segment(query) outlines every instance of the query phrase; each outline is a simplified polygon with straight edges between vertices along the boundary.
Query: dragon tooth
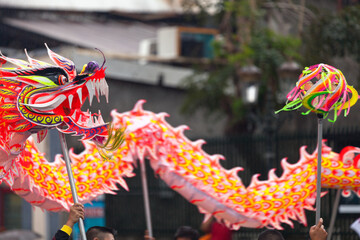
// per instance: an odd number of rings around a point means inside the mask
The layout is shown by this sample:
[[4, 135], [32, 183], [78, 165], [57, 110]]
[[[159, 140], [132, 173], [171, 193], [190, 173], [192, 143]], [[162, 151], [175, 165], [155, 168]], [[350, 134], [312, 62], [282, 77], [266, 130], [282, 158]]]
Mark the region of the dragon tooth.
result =
[[91, 111], [89, 113], [90, 115], [87, 121], [87, 126], [89, 127], [93, 127], [94, 126], [93, 117]]
[[93, 89], [95, 89], [95, 85], [94, 80], [92, 80], [90, 81]]
[[76, 111], [74, 111], [73, 116], [72, 114], [71, 118], [76, 119]]
[[98, 118], [98, 123], [101, 124], [105, 124], [105, 123], [101, 115], [99, 115]]
[[82, 89], [80, 88], [75, 92], [77, 92], [81, 105], [83, 104], [82, 97]]
[[108, 85], [104, 77], [101, 81], [102, 96], [103, 95], [105, 95], [106, 99], [107, 104], [108, 103], [109, 89]]
[[92, 81], [88, 81], [86, 84], [87, 90], [88, 88], [89, 98], [89, 102], [90, 106], [92, 105], [92, 101], [94, 94], [94, 90]]
[[99, 103], [100, 101], [99, 95], [100, 93], [100, 88], [99, 81], [95, 81], [95, 94], [98, 101]]
[[69, 108], [73, 108], [72, 107], [73, 98], [74, 98], [72, 94], [70, 94], [68, 98], [69, 104]]
[[93, 97], [90, 98], [89, 96], [89, 105], [92, 106]]
[[105, 94], [107, 104], [108, 102], [109, 104], [109, 94], [108, 90]]
[[90, 81], [92, 86], [93, 96], [96, 95], [96, 86], [95, 81]]
[[105, 88], [106, 86], [105, 85], [106, 83], [103, 77], [101, 80], [100, 78], [100, 86], [101, 94], [104, 95], [105, 93]]
[[91, 116], [90, 119], [89, 117], [86, 123], [87, 127], [93, 127], [93, 124]]
[[99, 95], [102, 96], [103, 95], [101, 85], [101, 81], [99, 80], [97, 85], [98, 87]]

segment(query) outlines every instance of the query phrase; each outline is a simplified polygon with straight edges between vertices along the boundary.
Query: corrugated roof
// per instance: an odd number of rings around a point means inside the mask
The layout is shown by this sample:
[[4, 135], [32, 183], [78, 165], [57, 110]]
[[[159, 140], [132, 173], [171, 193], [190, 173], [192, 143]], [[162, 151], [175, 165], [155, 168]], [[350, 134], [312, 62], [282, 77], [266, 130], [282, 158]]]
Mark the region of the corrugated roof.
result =
[[144, 39], [156, 38], [156, 34], [159, 27], [135, 22], [128, 23], [114, 22], [103, 23], [91, 22], [83, 22], [79, 23], [63, 21], [65, 22], [58, 21], [54, 22], [42, 20], [30, 20], [6, 19], [5, 23], [14, 27], [37, 33], [51, 38], [84, 47], [91, 48], [98, 48], [105, 52], [109, 52], [114, 54], [138, 56], [139, 43]]
[[182, 0], [100, 0], [102, 1], [94, 0], [64, 0], [60, 1], [38, 0], [10, 0], [0, 0], [0, 6], [4, 7], [13, 8], [35, 9], [52, 10], [82, 11], [92, 11], [105, 12], [109, 11], [130, 12], [145, 12], [149, 13], [170, 12], [178, 12], [182, 10], [180, 4]]

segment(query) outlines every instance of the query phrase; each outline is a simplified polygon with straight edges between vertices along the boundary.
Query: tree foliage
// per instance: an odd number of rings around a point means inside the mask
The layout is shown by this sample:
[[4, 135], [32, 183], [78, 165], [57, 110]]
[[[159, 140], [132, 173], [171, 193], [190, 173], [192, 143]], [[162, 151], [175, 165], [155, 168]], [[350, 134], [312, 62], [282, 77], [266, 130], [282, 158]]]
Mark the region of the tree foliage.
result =
[[[323, 62], [330, 63], [335, 56], [350, 56], [360, 63], [360, 5], [345, 8], [341, 11], [330, 11], [315, 7], [311, 10], [302, 4], [297, 6], [291, 1], [278, 1], [244, 0], [220, 0], [221, 6], [217, 6], [218, 14], [212, 16], [212, 19], [220, 19], [217, 26], [222, 36], [214, 42], [215, 57], [207, 68], [199, 68], [196, 74], [188, 79], [185, 84], [188, 90], [188, 94], [183, 106], [183, 112], [192, 114], [199, 108], [205, 109], [209, 115], [218, 114], [227, 116], [227, 128], [224, 133], [239, 133], [254, 129], [246, 118], [256, 109], [257, 118], [263, 118], [266, 113], [264, 108], [268, 108], [269, 93], [275, 95], [279, 88], [278, 68], [284, 61], [295, 60], [305, 66]], [[239, 69], [248, 65], [254, 65], [261, 69], [261, 83], [257, 107], [251, 106], [244, 103], [243, 91], [244, 85], [241, 85], [243, 79]], [[282, 8], [280, 12], [293, 11], [288, 15], [294, 16], [298, 15], [298, 20], [293, 22], [297, 31], [290, 31], [293, 35], [282, 35], [267, 28], [269, 8]], [[206, 8], [210, 5], [205, 3], [214, 1], [208, 0], [184, 0], [193, 4], [203, 4], [201, 17], [206, 14]], [[288, 24], [285, 17], [279, 23], [280, 28]], [[274, 96], [269, 98], [276, 101]], [[300, 25], [306, 22], [305, 26]]]
[[[218, 26], [222, 37], [214, 42], [215, 57], [207, 69], [206, 74], [202, 68], [193, 76], [188, 79], [185, 84], [188, 90], [188, 94], [183, 106], [183, 112], [191, 114], [200, 108], [204, 108], [209, 115], [216, 114], [221, 114], [227, 116], [227, 126], [225, 133], [232, 134], [249, 131], [253, 131], [254, 127], [249, 125], [246, 117], [253, 106], [248, 106], [244, 103], [242, 77], [240, 69], [244, 66], [255, 65], [261, 69], [261, 79], [259, 79], [261, 84], [258, 106], [258, 110], [263, 111], [261, 107], [265, 105], [266, 98], [264, 97], [267, 92], [273, 93], [277, 90], [278, 81], [277, 70], [281, 63], [290, 59], [296, 59], [300, 57], [299, 50], [300, 44], [300, 40], [293, 36], [282, 36], [269, 29], [264, 22], [264, 14], [262, 9], [255, 6], [253, 1], [230, 1], [223, 2], [222, 12], [218, 13], [222, 16], [221, 22]], [[271, 92], [266, 90], [271, 88]]]
[[314, 21], [308, 28], [304, 38], [304, 49], [305, 63], [330, 61], [332, 57], [337, 56], [341, 57], [346, 56], [350, 56], [360, 63], [360, 5], [352, 6], [345, 8], [340, 12], [332, 13], [325, 12], [318, 15], [317, 21]]

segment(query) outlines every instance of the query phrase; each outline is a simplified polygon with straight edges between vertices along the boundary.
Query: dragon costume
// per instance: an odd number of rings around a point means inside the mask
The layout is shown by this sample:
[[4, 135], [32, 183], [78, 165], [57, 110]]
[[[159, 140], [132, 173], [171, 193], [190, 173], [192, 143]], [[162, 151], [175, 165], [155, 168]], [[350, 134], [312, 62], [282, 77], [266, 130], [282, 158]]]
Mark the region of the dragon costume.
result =
[[[104, 68], [95, 63], [88, 63], [80, 74], [76, 75], [72, 62], [48, 50], [50, 57], [54, 62], [55, 66], [29, 58], [29, 62], [1, 57], [2, 62], [11, 62], [19, 67], [15, 69], [1, 69], [1, 145], [1, 159], [2, 173], [1, 177], [15, 192], [33, 205], [52, 211], [67, 210], [72, 203], [72, 198], [64, 161], [59, 154], [53, 162], [48, 162], [37, 148], [31, 135], [35, 133], [40, 141], [49, 127], [83, 136], [84, 151], [77, 155], [70, 150], [70, 156], [80, 202], [88, 202], [98, 195], [106, 193], [114, 193], [118, 184], [128, 190], [124, 177], [134, 177], [133, 168], [137, 159], [143, 161], [148, 158], [156, 174], [191, 203], [197, 205], [200, 211], [208, 216], [213, 215], [234, 229], [242, 227], [254, 228], [269, 227], [281, 229], [283, 223], [293, 226], [293, 221], [298, 221], [306, 225], [305, 210], [313, 210], [316, 192], [316, 180], [317, 150], [312, 154], [307, 153], [305, 147], [300, 147], [300, 160], [294, 164], [289, 164], [286, 160], [282, 160], [283, 174], [276, 177], [274, 170], [270, 170], [268, 180], [260, 181], [255, 174], [249, 186], [245, 187], [237, 174], [243, 168], [224, 169], [219, 162], [221, 155], [209, 155], [202, 150], [203, 140], [192, 142], [184, 136], [185, 125], [174, 128], [165, 121], [166, 113], [156, 114], [142, 109], [144, 100], [140, 100], [131, 111], [123, 113], [111, 111], [113, 131], [125, 128], [124, 141], [117, 149], [110, 151], [102, 149], [94, 142], [103, 142], [109, 131], [99, 116], [94, 127], [93, 115], [81, 111], [80, 107], [87, 97], [106, 95], [106, 84], [104, 80]], [[360, 172], [357, 154], [360, 149], [352, 147], [344, 148], [339, 155], [323, 144], [322, 153], [322, 187], [327, 188], [336, 188], [345, 189], [344, 194], [354, 191], [360, 194]], [[103, 159], [104, 151], [108, 159]]]

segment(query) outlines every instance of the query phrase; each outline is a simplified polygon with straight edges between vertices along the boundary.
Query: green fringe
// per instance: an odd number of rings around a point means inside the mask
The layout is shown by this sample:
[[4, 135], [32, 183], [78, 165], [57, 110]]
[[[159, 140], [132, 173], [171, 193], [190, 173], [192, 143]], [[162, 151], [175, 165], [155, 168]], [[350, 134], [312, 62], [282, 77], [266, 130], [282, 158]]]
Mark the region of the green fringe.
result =
[[101, 157], [105, 160], [107, 160], [111, 159], [112, 156], [111, 155], [106, 153], [108, 151], [113, 151], [117, 149], [122, 145], [125, 140], [125, 133], [124, 135], [125, 129], [123, 128], [114, 130], [114, 128], [112, 124], [109, 124], [108, 127], [108, 135], [107, 139], [105, 143], [101, 145], [102, 144], [96, 143], [96, 144], [98, 147], [99, 153]]
[[288, 103], [281, 109], [277, 111], [275, 111], [275, 115], [276, 114], [282, 111], [290, 111], [299, 109], [302, 105], [302, 101], [301, 99], [297, 99], [297, 100], [292, 101]]

